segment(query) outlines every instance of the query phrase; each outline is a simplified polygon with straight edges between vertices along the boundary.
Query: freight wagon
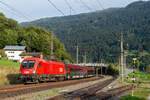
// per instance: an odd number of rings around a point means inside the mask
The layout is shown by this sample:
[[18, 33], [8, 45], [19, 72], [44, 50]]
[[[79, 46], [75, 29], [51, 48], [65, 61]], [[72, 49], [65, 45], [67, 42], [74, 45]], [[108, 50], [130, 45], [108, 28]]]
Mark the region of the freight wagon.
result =
[[20, 74], [19, 79], [20, 79], [25, 82], [23, 83], [29, 82], [29, 81], [38, 83], [44, 81], [54, 80], [59, 81], [71, 79], [78, 78], [82, 78], [91, 77], [95, 75], [95, 73], [94, 68], [92, 68], [80, 66], [69, 64], [65, 64], [61, 62], [51, 61], [46, 60], [38, 58], [26, 58], [26, 60], [25, 58], [21, 64], [20, 69]]

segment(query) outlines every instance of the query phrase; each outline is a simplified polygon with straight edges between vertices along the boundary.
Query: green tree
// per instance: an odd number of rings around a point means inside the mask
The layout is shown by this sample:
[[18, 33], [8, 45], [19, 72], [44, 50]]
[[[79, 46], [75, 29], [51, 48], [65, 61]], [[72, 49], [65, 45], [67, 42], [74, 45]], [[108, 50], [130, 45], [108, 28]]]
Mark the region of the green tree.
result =
[[[45, 58], [50, 58], [50, 46], [51, 32], [49, 32], [43, 28], [34, 26], [26, 27], [19, 27], [19, 26], [16, 20], [6, 18], [1, 12], [0, 14], [0, 49], [2, 49], [7, 45], [23, 45], [27, 47], [27, 52], [42, 52], [44, 54]], [[54, 52], [56, 56], [55, 55], [55, 60], [65, 62], [72, 62], [71, 56], [67, 53], [65, 49], [63, 44], [54, 36]], [[1, 51], [0, 54], [1, 52], [3, 56], [4, 55]]]
[[136, 60], [135, 65], [135, 66], [137, 69], [138, 71], [139, 69], [139, 68], [141, 64], [142, 63], [138, 60]]
[[146, 68], [146, 72], [149, 72], [150, 74], [150, 66], [149, 64]]
[[0, 55], [1, 55], [3, 59], [7, 59], [7, 55], [5, 53], [1, 48], [0, 50]]

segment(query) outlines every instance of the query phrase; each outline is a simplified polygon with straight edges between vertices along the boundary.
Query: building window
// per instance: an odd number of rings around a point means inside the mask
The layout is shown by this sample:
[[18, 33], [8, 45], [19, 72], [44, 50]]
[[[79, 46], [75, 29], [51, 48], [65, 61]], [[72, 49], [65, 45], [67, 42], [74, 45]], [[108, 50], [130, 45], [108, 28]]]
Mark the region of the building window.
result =
[[12, 52], [7, 52], [10, 53], [14, 53], [14, 51], [10, 51]]

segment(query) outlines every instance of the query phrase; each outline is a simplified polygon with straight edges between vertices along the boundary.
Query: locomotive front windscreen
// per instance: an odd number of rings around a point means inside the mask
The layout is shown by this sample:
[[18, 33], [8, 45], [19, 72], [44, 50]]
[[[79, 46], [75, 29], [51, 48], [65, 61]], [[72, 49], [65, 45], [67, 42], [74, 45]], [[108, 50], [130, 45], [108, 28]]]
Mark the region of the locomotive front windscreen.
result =
[[22, 67], [24, 69], [32, 69], [34, 67], [35, 61], [33, 60], [28, 60], [30, 61], [25, 60], [24, 62], [23, 60]]

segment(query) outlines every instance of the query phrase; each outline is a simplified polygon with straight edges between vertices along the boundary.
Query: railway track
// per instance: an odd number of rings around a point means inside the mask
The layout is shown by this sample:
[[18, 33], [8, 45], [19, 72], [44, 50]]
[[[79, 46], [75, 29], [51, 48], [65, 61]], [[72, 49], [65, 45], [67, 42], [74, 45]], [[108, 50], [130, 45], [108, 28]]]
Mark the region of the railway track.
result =
[[108, 79], [102, 82], [97, 83], [91, 86], [83, 88], [70, 92], [59, 95], [49, 99], [47, 100], [85, 100], [91, 97], [91, 96], [95, 96], [95, 93], [100, 90], [107, 86], [108, 85], [117, 78], [110, 78], [112, 79]]
[[116, 79], [114, 77], [113, 79], [109, 79], [105, 81], [95, 84], [95, 85], [84, 88], [81, 88], [81, 89], [66, 93], [57, 96], [49, 99], [47, 100], [117, 100], [117, 99], [119, 100], [119, 98], [116, 97], [120, 96], [125, 93], [133, 89], [135, 89], [135, 86], [133, 85], [128, 85], [116, 88], [110, 89], [106, 91], [99, 91], [108, 85], [114, 80]]
[[83, 79], [77, 80], [71, 80], [59, 82], [46, 83], [40, 84], [24, 85], [14, 87], [10, 88], [6, 88], [0, 89], [0, 98], [6, 99], [5, 98], [13, 97], [26, 94], [31, 93], [33, 93], [41, 91], [48, 90], [50, 89], [63, 87], [68, 86], [79, 84], [84, 82], [88, 82], [93, 81], [104, 78], [105, 77], [101, 76], [99, 77], [95, 77]]

